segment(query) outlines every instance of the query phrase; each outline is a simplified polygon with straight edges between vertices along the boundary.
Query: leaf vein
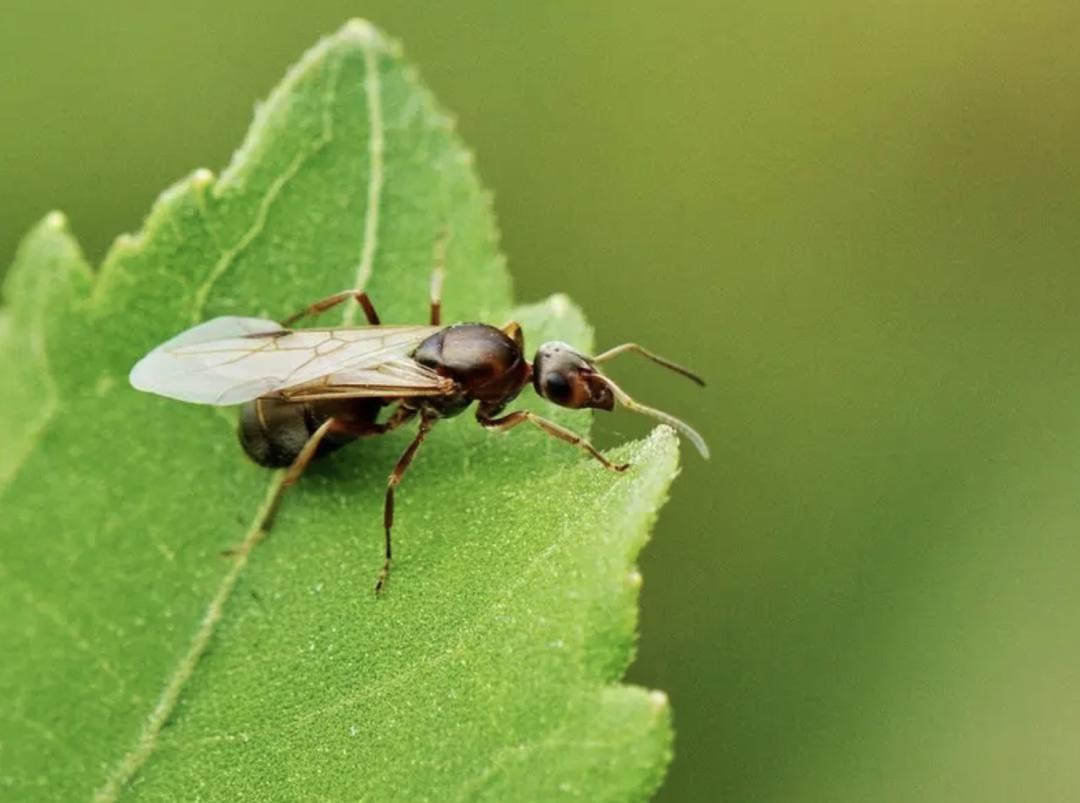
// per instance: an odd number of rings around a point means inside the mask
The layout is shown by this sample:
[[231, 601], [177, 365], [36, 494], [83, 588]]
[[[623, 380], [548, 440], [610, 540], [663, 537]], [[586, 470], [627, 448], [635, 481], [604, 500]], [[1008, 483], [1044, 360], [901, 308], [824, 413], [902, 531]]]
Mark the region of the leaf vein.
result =
[[[378, 70], [378, 52], [374, 41], [365, 41], [363, 48], [365, 64], [365, 92], [367, 103], [369, 126], [368, 146], [369, 162], [369, 172], [362, 247], [359, 261], [352, 287], [356, 289], [363, 289], [371, 276], [377, 243], [381, 199], [384, 176], [384, 159], [385, 145], [381, 95], [381, 83]], [[358, 305], [351, 304], [346, 306], [343, 316], [343, 324], [348, 327], [354, 324]]]
[[120, 676], [105, 657], [96, 653], [88, 640], [63, 615], [56, 607], [42, 600], [36, 595], [31, 587], [11, 572], [4, 564], [0, 563], [0, 575], [9, 583], [17, 588], [25, 603], [55, 625], [58, 630], [66, 635], [75, 646], [93, 658], [97, 666], [107, 675], [118, 683], [120, 688], [126, 690], [128, 686], [126, 681]]
[[238, 256], [252, 243], [265, 227], [270, 208], [288, 182], [293, 178], [312, 152], [306, 149], [298, 154], [289, 165], [271, 184], [259, 204], [253, 224], [232, 247], [223, 252], [206, 279], [195, 291], [191, 317], [192, 323], [201, 322], [208, 298], [214, 286], [233, 264]]
[[[304, 164], [333, 141], [333, 117], [330, 112], [336, 100], [336, 91], [341, 65], [341, 59], [335, 59], [322, 99], [323, 112], [322, 119], [322, 129], [319, 137], [298, 152], [289, 164], [271, 183], [259, 202], [253, 223], [234, 245], [223, 252], [203, 283], [195, 290], [191, 318], [193, 324], [202, 321], [209, 296], [216, 284], [234, 264], [237, 258], [264, 230], [272, 207], [290, 181], [298, 174]], [[210, 231], [210, 223], [204, 212], [202, 216], [204, 225]], [[216, 239], [211, 230], [211, 239]]]
[[[30, 328], [30, 352], [37, 362], [44, 387], [44, 398], [40, 408], [41, 412], [30, 427], [19, 454], [9, 465], [7, 471], [0, 474], [0, 493], [6, 490], [31, 456], [60, 407], [60, 395], [57, 381], [53, 373], [48, 356], [46, 333], [46, 295], [51, 285], [49, 272], [39, 271], [36, 277], [32, 324]], [[62, 217], [50, 216], [49, 224], [60, 230], [64, 224]]]
[[[563, 524], [561, 535], [536, 554], [513, 580], [503, 588], [500, 598], [485, 608], [485, 615], [477, 617], [469, 624], [462, 625], [458, 630], [458, 636], [454, 644], [427, 659], [416, 664], [406, 672], [394, 674], [390, 678], [370, 684], [350, 695], [342, 697], [330, 704], [309, 710], [289, 720], [289, 726], [295, 726], [322, 719], [329, 715], [373, 697], [381, 696], [389, 690], [405, 684], [418, 675], [427, 674], [435, 667], [459, 656], [479, 638], [490, 630], [490, 624], [496, 620], [514, 599], [519, 589], [526, 586], [552, 555], [565, 548], [577, 531], [575, 523], [569, 517]], [[620, 489], [617, 483], [597, 497], [597, 505], [602, 506]], [[236, 735], [225, 734], [218, 736], [206, 737], [199, 742], [214, 742], [232, 738]], [[250, 738], [261, 733], [248, 731], [246, 735]]]
[[38, 736], [44, 742], [63, 751], [72, 760], [77, 760], [83, 758], [73, 750], [71, 746], [59, 738], [56, 733], [45, 725], [16, 711], [11, 711], [12, 718], [24, 724]]
[[266, 534], [266, 525], [284, 476], [284, 471], [276, 471], [268, 486], [267, 494], [263, 503], [257, 511], [240, 546], [236, 552], [229, 570], [221, 580], [187, 649], [166, 682], [157, 703], [145, 722], [134, 747], [122, 757], [109, 773], [103, 785], [95, 792], [94, 803], [114, 803], [127, 784], [147, 761], [157, 745], [160, 732], [175, 709], [184, 688], [206, 650], [224, 611], [224, 607], [249, 559], [250, 553]]

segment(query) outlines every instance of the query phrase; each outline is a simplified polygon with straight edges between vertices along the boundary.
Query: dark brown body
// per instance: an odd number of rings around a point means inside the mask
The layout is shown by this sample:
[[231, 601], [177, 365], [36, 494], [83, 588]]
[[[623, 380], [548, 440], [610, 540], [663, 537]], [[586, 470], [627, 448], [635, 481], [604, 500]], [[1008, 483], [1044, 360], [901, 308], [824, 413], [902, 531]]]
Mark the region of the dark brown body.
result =
[[[482, 324], [458, 324], [441, 330], [423, 341], [410, 356], [417, 362], [455, 381], [456, 392], [440, 397], [400, 400], [406, 409], [444, 418], [459, 414], [476, 400], [485, 415], [496, 415], [530, 381], [530, 370], [519, 343], [497, 328]], [[242, 406], [239, 423], [239, 437], [244, 450], [256, 463], [268, 467], [285, 467], [291, 465], [310, 438], [329, 419], [333, 417], [335, 424], [320, 441], [314, 457], [318, 458], [362, 437], [379, 434], [387, 430], [377, 420], [380, 411], [399, 400], [393, 397], [310, 401], [290, 401], [275, 397], [262, 397]]]
[[485, 324], [466, 323], [447, 327], [421, 343], [411, 356], [417, 362], [454, 381], [459, 389], [458, 393], [447, 397], [418, 400], [420, 409], [430, 410], [442, 417], [457, 415], [475, 401], [480, 402], [481, 414], [494, 415], [517, 396], [531, 378], [531, 369], [522, 352], [522, 344], [499, 329]]
[[332, 417], [344, 425], [329, 431], [319, 443], [315, 456], [317, 458], [334, 451], [366, 434], [378, 434], [377, 417], [385, 402], [379, 399], [366, 398], [329, 401], [296, 402], [272, 397], [263, 397], [243, 405], [240, 413], [238, 433], [241, 444], [250, 458], [262, 466], [274, 468], [286, 467], [292, 464], [305, 444], [322, 424]]
[[[636, 352], [702, 385], [701, 377], [630, 342], [589, 358], [560, 341], [541, 344], [531, 365], [525, 358], [521, 327], [512, 321], [501, 328], [473, 323], [441, 327], [441, 264], [432, 275], [429, 328], [415, 332], [416, 338], [434, 330], [402, 360], [412, 336], [396, 341], [400, 348], [372, 352], [369, 357], [386, 359], [384, 365], [344, 360], [340, 377], [331, 369], [319, 380], [288, 385], [289, 376], [250, 376], [265, 388], [278, 388], [277, 392], [244, 403], [239, 419], [239, 440], [252, 460], [266, 467], [288, 467], [266, 505], [261, 528], [269, 529], [283, 491], [297, 481], [311, 461], [358, 439], [386, 433], [418, 417], [418, 430], [388, 476], [384, 506], [384, 559], [375, 588], [377, 594], [389, 576], [395, 491], [436, 421], [459, 414], [477, 401], [476, 421], [488, 431], [506, 432], [526, 422], [555, 438], [578, 447], [609, 470], [623, 472], [630, 465], [611, 462], [578, 434], [527, 409], [501, 413], [531, 380], [537, 395], [565, 408], [612, 410], [616, 401], [627, 408], [650, 415], [680, 430], [707, 457], [707, 447], [698, 433], [682, 421], [635, 401], [596, 368], [598, 364], [625, 352]], [[222, 351], [184, 351], [198, 345], [213, 349], [225, 330], [231, 333], [223, 350], [238, 353], [228, 364], [270, 347], [301, 318], [317, 315], [351, 299], [360, 305], [371, 328], [382, 325], [367, 293], [357, 288], [322, 298], [274, 327], [272, 322], [244, 320], [223, 318], [197, 326], [151, 352], [132, 369], [131, 382], [136, 388], [188, 401], [220, 405], [237, 388], [235, 373], [214, 374], [215, 365], [198, 361], [199, 355]], [[189, 393], [177, 385], [176, 376], [199, 376], [199, 393]], [[251, 350], [236, 347], [235, 338], [254, 338]], [[367, 377], [348, 379], [349, 364], [358, 371], [368, 370]], [[437, 261], [442, 262], [446, 237], [437, 244]], [[335, 330], [322, 330], [327, 342], [335, 339]], [[360, 337], [380, 337], [380, 332], [361, 333]], [[320, 356], [318, 347], [311, 347], [312, 360]], [[382, 408], [391, 408], [381, 422]], [[178, 359], [183, 352], [193, 363]], [[207, 395], [220, 387], [220, 396]]]

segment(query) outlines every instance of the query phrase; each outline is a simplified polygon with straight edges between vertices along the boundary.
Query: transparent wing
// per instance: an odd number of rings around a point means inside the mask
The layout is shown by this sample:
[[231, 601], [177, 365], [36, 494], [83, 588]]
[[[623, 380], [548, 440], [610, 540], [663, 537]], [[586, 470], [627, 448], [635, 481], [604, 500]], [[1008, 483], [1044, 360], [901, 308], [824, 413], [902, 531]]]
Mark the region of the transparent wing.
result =
[[[200, 324], [157, 347], [136, 364], [128, 377], [135, 388], [188, 402], [216, 405], [236, 404], [301, 386], [335, 387], [335, 395], [343, 395], [337, 388], [343, 385], [353, 388], [347, 395], [436, 395], [447, 391], [453, 383], [407, 358], [417, 345], [440, 328], [427, 326], [388, 326], [329, 329], [284, 330], [277, 322], [252, 318], [222, 317]], [[361, 392], [371, 386], [372, 393]]]
[[406, 357], [393, 359], [369, 367], [355, 366], [329, 374], [307, 383], [282, 389], [277, 394], [284, 398], [298, 400], [311, 400], [327, 398], [352, 398], [392, 396], [407, 397], [444, 395], [454, 391], [454, 382]]

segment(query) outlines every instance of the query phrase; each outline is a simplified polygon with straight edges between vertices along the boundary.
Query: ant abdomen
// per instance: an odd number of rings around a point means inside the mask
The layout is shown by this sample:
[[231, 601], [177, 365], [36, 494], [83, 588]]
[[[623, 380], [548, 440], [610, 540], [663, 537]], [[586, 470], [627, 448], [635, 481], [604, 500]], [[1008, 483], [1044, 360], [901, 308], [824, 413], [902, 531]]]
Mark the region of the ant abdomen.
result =
[[247, 455], [259, 465], [273, 468], [286, 467], [292, 464], [314, 432], [331, 417], [350, 426], [330, 430], [320, 442], [315, 457], [321, 457], [353, 441], [368, 427], [373, 427], [382, 404], [378, 399], [353, 399], [346, 402], [293, 402], [265, 396], [246, 403], [241, 408], [238, 429], [239, 440]]

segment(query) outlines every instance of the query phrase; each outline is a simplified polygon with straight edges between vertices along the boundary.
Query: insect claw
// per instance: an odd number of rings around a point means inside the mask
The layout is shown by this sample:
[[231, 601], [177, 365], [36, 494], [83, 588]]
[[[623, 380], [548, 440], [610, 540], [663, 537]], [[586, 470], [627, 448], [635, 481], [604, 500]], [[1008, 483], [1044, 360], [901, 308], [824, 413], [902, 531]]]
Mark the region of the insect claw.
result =
[[614, 470], [620, 473], [627, 471], [631, 467], [632, 463], [623, 463], [614, 466]]
[[374, 593], [378, 597], [388, 578], [390, 567], [390, 561], [386, 561], [380, 571], [378, 577], [377, 582], [375, 586]]

